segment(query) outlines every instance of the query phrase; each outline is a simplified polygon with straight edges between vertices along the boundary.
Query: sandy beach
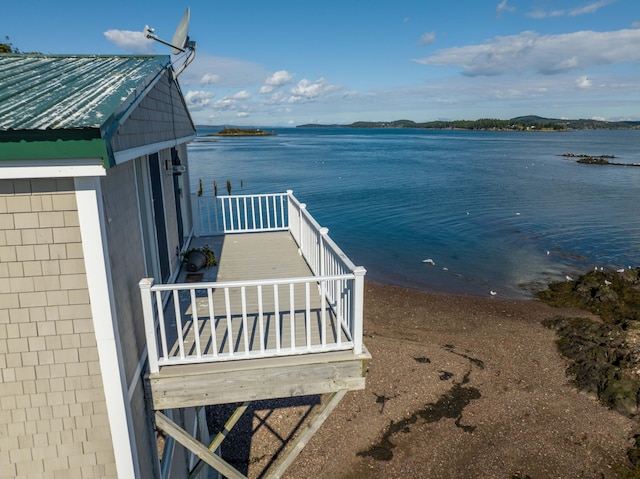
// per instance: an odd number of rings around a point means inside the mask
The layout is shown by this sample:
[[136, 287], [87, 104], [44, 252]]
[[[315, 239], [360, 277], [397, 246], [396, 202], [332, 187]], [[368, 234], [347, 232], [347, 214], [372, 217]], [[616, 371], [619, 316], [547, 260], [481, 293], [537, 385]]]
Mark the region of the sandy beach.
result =
[[[367, 283], [365, 295], [365, 343], [373, 358], [369, 366], [366, 390], [348, 393], [283, 477], [292, 479], [315, 477], [338, 478], [615, 478], [615, 465], [624, 464], [635, 426], [633, 421], [600, 405], [595, 399], [575, 390], [565, 372], [568, 363], [556, 351], [555, 332], [542, 326], [541, 320], [559, 315], [590, 316], [584, 311], [552, 308], [538, 301], [504, 301], [496, 297], [461, 297], [436, 295], [400, 287]], [[254, 433], [251, 444], [228, 446], [227, 458], [251, 477], [260, 477], [272, 456], [299, 429], [318, 402], [318, 397], [295, 403], [256, 403], [247, 418]], [[232, 448], [242, 456], [234, 460]], [[251, 449], [248, 462], [244, 451]]]

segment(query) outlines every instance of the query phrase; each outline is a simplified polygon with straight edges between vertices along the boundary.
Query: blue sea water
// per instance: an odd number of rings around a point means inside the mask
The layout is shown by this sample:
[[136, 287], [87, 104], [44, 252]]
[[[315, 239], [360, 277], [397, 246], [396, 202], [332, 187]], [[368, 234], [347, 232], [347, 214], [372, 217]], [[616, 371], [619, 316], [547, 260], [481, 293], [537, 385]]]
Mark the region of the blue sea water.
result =
[[188, 149], [193, 192], [201, 178], [206, 189], [216, 180], [221, 194], [226, 194], [225, 181], [232, 180], [232, 194], [283, 192], [290, 188], [355, 263], [365, 266], [370, 280], [418, 288], [434, 292], [486, 295], [493, 291], [503, 298], [526, 298], [549, 283], [598, 267], [617, 268], [640, 265], [640, 167], [582, 165], [560, 154], [614, 155], [619, 163], [640, 163], [640, 131], [507, 132], [394, 129], [275, 129], [276, 136], [232, 138], [193, 142]]

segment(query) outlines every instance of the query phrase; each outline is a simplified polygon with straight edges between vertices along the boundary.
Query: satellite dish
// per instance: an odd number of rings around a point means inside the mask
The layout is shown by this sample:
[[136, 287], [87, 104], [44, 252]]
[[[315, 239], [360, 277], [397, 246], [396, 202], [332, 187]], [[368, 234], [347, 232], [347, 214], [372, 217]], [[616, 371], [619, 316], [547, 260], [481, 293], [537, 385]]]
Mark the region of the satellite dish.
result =
[[174, 79], [191, 63], [195, 56], [196, 42], [189, 39], [188, 34], [190, 19], [190, 9], [188, 6], [174, 34], [171, 42], [166, 41], [158, 37], [154, 33], [154, 29], [146, 26], [144, 32], [146, 38], [152, 39], [170, 47], [173, 54], [177, 55], [188, 51], [188, 56], [182, 65], [174, 72]]
[[188, 6], [173, 36], [171, 43], [172, 47], [172, 53], [175, 55], [185, 51], [185, 47], [188, 41], [188, 32], [190, 20], [190, 9]]

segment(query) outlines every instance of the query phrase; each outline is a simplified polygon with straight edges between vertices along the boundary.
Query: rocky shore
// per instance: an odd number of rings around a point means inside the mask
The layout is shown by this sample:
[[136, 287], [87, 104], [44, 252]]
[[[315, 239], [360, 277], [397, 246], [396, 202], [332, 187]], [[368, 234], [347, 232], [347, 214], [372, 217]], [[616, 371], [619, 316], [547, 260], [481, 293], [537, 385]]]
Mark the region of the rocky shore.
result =
[[[634, 447], [638, 426], [631, 397], [607, 406], [597, 399], [598, 394], [585, 388], [582, 392], [573, 367], [579, 360], [558, 353], [564, 339], [562, 318], [579, 318], [596, 326], [610, 324], [599, 316], [603, 308], [585, 310], [582, 303], [546, 304], [539, 300], [507, 301], [491, 298], [444, 296], [393, 286], [368, 283], [365, 295], [365, 343], [372, 354], [365, 391], [349, 392], [283, 477], [291, 478], [324, 477], [352, 479], [386, 477], [437, 478], [604, 478], [635, 477]], [[285, 448], [289, 438], [299, 432], [320, 400], [319, 396], [301, 400], [255, 403], [247, 416], [245, 431], [254, 431], [253, 438], [232, 438], [223, 454], [250, 477], [260, 477], [268, 466], [271, 455]], [[603, 333], [598, 341], [618, 345], [628, 343], [619, 335]], [[588, 282], [575, 288], [562, 284], [557, 288], [592, 292]], [[619, 365], [616, 354], [598, 353], [593, 355], [612, 358], [614, 371]], [[613, 286], [614, 280], [597, 277], [598, 284]], [[609, 294], [601, 288], [593, 297], [605, 299]], [[574, 325], [589, 336], [583, 322]]]

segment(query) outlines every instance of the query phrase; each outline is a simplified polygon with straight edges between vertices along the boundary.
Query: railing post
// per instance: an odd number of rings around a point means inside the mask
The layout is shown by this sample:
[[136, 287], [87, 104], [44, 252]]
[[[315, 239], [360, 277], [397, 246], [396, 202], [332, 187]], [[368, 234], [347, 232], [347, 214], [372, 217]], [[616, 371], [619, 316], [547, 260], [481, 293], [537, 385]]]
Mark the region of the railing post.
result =
[[218, 199], [217, 195], [213, 197], [213, 204], [214, 214], [216, 233], [219, 233], [220, 231], [218, 215]]
[[361, 266], [357, 266], [354, 271], [355, 276], [354, 293], [353, 318], [353, 332], [354, 354], [361, 354], [363, 345], [363, 320], [364, 298], [364, 277], [366, 273], [366, 269]]
[[329, 229], [325, 227], [321, 227], [319, 231], [320, 232], [319, 239], [319, 252], [318, 256], [319, 264], [320, 276], [326, 276], [325, 255], [325, 239], [328, 234]]
[[139, 283], [141, 295], [143, 315], [144, 322], [150, 373], [159, 373], [158, 358], [158, 353], [156, 333], [155, 323], [153, 309], [151, 288], [154, 283], [154, 278], [144, 278]]
[[300, 249], [300, 251], [305, 259], [307, 258], [306, 250], [305, 252], [306, 247], [303, 236], [303, 212], [306, 208], [306, 203], [300, 203], [299, 206], [298, 227], [299, 231], [298, 232], [298, 238]]
[[286, 226], [289, 231], [291, 230], [292, 222], [291, 217], [292, 219], [293, 207], [293, 203], [292, 199], [293, 195], [293, 190], [289, 189], [285, 192], [287, 196], [287, 222]]

